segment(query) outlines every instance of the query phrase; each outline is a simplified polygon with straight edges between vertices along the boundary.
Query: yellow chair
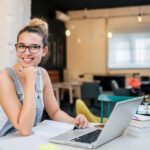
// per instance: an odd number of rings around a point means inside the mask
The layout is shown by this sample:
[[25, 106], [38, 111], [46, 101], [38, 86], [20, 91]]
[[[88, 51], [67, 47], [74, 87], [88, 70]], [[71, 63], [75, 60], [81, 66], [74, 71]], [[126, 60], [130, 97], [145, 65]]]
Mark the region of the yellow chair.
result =
[[[77, 100], [76, 101], [75, 107], [76, 109], [76, 114], [81, 114], [85, 115], [88, 121], [91, 122], [96, 123], [100, 123], [100, 117], [96, 116], [92, 113], [84, 102], [83, 100], [79, 99]], [[107, 118], [103, 118], [105, 124], [107, 122]]]

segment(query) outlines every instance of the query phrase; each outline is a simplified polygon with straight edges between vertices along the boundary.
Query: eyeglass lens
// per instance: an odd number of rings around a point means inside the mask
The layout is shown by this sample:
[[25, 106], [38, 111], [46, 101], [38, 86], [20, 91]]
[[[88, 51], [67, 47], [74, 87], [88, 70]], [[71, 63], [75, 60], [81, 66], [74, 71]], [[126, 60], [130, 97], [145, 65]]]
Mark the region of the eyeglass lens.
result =
[[30, 53], [37, 53], [39, 50], [41, 46], [36, 44], [32, 44], [28, 46], [27, 46], [24, 44], [16, 44], [15, 47], [16, 45], [16, 50], [21, 53], [24, 53], [28, 47], [28, 50], [29, 48]]

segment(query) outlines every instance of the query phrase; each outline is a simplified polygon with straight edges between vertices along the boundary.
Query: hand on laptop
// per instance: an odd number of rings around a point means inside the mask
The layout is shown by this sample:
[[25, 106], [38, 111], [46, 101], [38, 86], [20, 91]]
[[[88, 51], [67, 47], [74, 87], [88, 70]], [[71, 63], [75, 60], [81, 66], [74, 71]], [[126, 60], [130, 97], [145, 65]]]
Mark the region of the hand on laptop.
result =
[[80, 114], [78, 114], [75, 119], [75, 125], [79, 128], [86, 128], [87, 127], [89, 123], [87, 119], [84, 115]]

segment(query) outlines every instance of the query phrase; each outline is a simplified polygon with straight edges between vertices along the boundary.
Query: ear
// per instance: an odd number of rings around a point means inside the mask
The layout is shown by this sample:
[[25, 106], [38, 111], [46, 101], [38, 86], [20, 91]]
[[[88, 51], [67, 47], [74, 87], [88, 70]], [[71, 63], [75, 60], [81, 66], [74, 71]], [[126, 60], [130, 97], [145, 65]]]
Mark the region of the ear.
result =
[[42, 57], [45, 57], [48, 52], [48, 47], [47, 46], [43, 48], [43, 52]]

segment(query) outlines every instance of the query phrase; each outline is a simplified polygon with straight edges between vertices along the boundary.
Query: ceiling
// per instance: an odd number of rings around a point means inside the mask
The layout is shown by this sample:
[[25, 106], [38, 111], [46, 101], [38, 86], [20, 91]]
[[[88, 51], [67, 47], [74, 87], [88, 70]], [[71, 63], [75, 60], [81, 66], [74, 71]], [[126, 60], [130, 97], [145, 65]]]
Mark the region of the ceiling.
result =
[[108, 8], [118, 7], [133, 6], [146, 5], [150, 5], [150, 0], [47, 0], [43, 1], [39, 0], [32, 0], [32, 15], [42, 15], [51, 17], [55, 15], [55, 11], [58, 10], [65, 12], [72, 10], [76, 10], [91, 9]]
[[87, 9], [91, 9], [106, 8], [119, 7], [130, 6], [145, 5], [150, 4], [150, 0], [49, 0], [53, 6], [54, 7], [56, 8], [54, 9], [58, 9], [63, 11], [76, 10]]

